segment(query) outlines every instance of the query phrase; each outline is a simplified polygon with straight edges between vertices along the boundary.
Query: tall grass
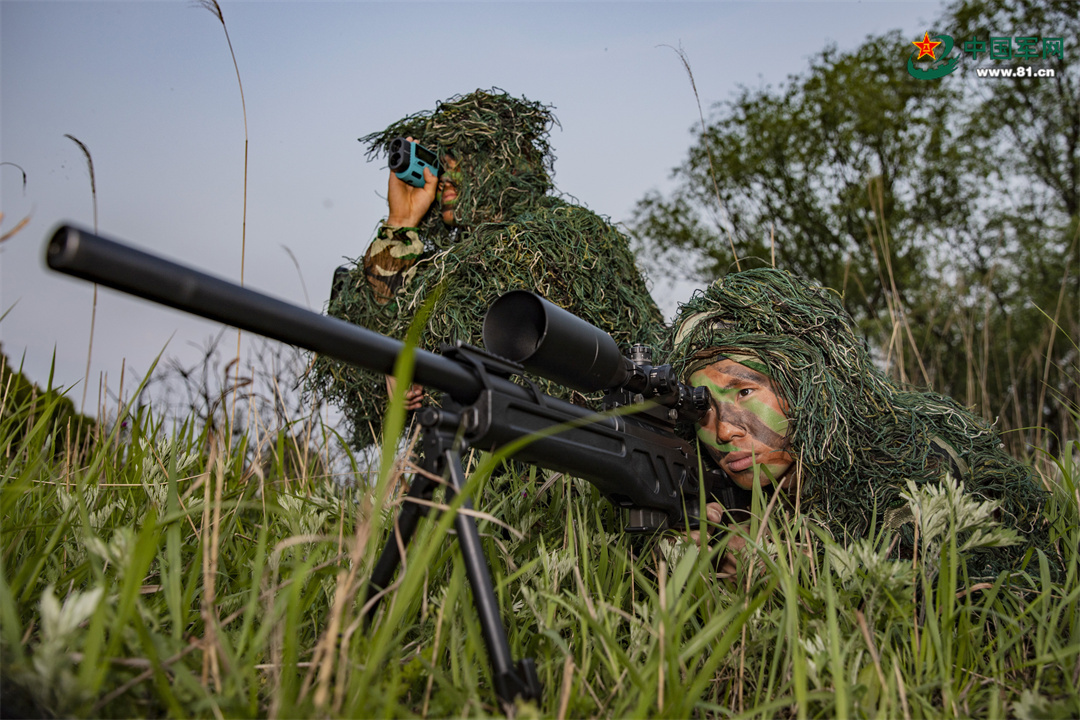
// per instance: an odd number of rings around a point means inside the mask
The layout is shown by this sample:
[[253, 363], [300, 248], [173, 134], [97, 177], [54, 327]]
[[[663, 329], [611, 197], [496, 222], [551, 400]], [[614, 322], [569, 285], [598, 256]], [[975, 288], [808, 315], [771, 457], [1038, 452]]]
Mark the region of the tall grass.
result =
[[[244, 173], [243, 186], [241, 248], [240, 277], [240, 286], [244, 284], [246, 252], [246, 226], [248, 175], [248, 158], [249, 142], [246, 104], [240, 72], [235, 53], [221, 7], [218, 0], [196, 0], [196, 5], [205, 9], [215, 16], [222, 26], [224, 32], [237, 79], [242, 108], [244, 131]], [[241, 358], [241, 349], [242, 331], [237, 329], [237, 347], [236, 354], [237, 358]], [[236, 365], [235, 383], [239, 384], [239, 364]], [[232, 409], [235, 413], [235, 404]]]
[[[713, 219], [719, 229], [723, 229], [726, 234], [731, 251], [736, 271], [741, 271], [741, 264], [731, 230], [731, 219], [721, 195], [717, 179], [717, 173], [711, 143], [705, 142], [704, 146], [706, 151], [709, 167], [709, 175], [712, 182], [714, 194], [721, 216]], [[678, 48], [668, 45], [660, 45], [672, 50], [677, 54], [690, 82], [697, 106], [701, 128], [701, 135], [704, 139], [708, 134], [708, 127], [705, 120], [702, 104], [691, 65], [687, 54], [680, 44]], [[775, 254], [772, 263], [775, 268]]]
[[[4, 404], [0, 429], [0, 549], [0, 633], [5, 711], [80, 716], [478, 716], [500, 713], [560, 717], [805, 717], [1074, 716], [1080, 713], [1080, 561], [1080, 466], [1075, 445], [1054, 460], [1053, 497], [1046, 511], [1068, 565], [1065, 578], [1052, 582], [1047, 559], [1036, 554], [1020, 572], [975, 583], [962, 562], [965, 543], [1002, 541], [986, 512], [949, 488], [911, 493], [922, 541], [916, 562], [885, 559], [887, 538], [841, 549], [805, 518], [758, 500], [736, 577], [718, 580], [714, 566], [726, 542], [709, 545], [625, 536], [616, 512], [589, 483], [523, 466], [471, 474], [467, 491], [423, 521], [369, 629], [362, 623], [362, 592], [413, 468], [389, 441], [379, 474], [350, 455], [351, 473], [374, 481], [347, 483], [316, 475], [327, 465], [286, 462], [280, 435], [261, 436], [257, 426], [231, 444], [195, 421], [169, 425], [145, 406], [128, 418], [127, 435], [100, 436], [91, 447], [67, 447], [52, 402]], [[464, 495], [472, 495], [514, 657], [534, 657], [545, 692], [540, 703], [498, 707], [478, 621], [451, 526]], [[318, 424], [311, 434], [324, 451], [336, 443], [332, 431]], [[274, 461], [252, 462], [249, 447], [261, 447]], [[398, 396], [390, 414], [404, 417]], [[486, 464], [473, 453], [470, 469]]]
[[[98, 212], [96, 188], [96, 178], [92, 156], [88, 148], [81, 140], [70, 134], [63, 135], [76, 144], [85, 157], [88, 170], [93, 210], [93, 226], [95, 235], [98, 231]], [[89, 386], [90, 373], [94, 334], [96, 323], [96, 311], [98, 296], [98, 285], [93, 283], [93, 296], [87, 359], [82, 398], [80, 405], [80, 412], [84, 412], [87, 393]]]

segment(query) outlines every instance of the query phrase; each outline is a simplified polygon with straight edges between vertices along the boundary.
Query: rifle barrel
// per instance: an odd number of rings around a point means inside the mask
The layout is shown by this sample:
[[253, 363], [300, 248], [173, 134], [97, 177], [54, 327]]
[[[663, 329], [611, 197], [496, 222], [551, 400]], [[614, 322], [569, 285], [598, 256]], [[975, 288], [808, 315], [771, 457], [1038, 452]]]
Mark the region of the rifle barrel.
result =
[[[47, 243], [46, 262], [52, 269], [215, 321], [220, 322], [376, 372], [393, 375], [395, 361], [405, 343], [339, 319], [319, 314], [69, 225], [60, 225]], [[452, 360], [428, 351], [416, 349], [414, 381], [447, 392], [457, 403], [468, 404], [474, 402], [482, 391], [482, 382], [476, 374]]]

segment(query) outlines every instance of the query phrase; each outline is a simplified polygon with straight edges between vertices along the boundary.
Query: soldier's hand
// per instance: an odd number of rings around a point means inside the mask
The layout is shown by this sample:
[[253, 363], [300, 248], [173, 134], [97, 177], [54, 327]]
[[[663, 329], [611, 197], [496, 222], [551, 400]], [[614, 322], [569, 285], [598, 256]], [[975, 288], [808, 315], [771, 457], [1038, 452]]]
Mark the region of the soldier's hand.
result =
[[[410, 388], [406, 390], [404, 399], [405, 401], [405, 410], [412, 411], [419, 409], [422, 405], [424, 393], [423, 386], [416, 384], [412, 384]], [[396, 379], [392, 376], [385, 376], [388, 393], [389, 396], [392, 396], [396, 387]]]
[[[723, 507], [720, 503], [714, 502], [710, 502], [705, 505], [706, 516], [705, 519], [708, 523], [702, 523], [701, 527], [706, 528], [710, 525], [714, 528], [722, 522], [723, 518]], [[690, 540], [696, 544], [700, 544], [701, 540], [700, 530], [692, 530], [687, 533]], [[708, 537], [709, 531], [707, 528], [706, 533], [706, 537]]]
[[[389, 210], [387, 224], [393, 227], [417, 227], [435, 199], [438, 185], [438, 178], [425, 167], [424, 172], [425, 185], [419, 188], [400, 180], [392, 170], [389, 174], [388, 189], [388, 200]], [[406, 139], [412, 142], [412, 137]]]
[[[706, 513], [705, 522], [701, 523], [701, 530], [695, 530], [687, 533], [690, 540], [696, 544], [701, 544], [701, 532], [704, 531], [707, 545], [710, 533], [722, 532], [725, 526], [721, 525], [724, 515], [724, 508], [720, 503], [711, 502], [706, 504], [705, 509]], [[745, 546], [745, 539], [738, 535], [733, 534], [728, 537], [726, 551], [717, 560], [717, 567], [718, 575], [725, 577], [733, 577], [737, 571], [737, 555]]]

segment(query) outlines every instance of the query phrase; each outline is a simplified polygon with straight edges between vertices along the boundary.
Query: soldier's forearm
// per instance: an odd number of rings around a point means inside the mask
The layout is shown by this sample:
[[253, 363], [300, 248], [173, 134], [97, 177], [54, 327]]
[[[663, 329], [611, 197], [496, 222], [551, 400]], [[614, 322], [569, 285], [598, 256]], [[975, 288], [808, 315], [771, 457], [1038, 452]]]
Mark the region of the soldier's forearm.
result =
[[382, 225], [366, 253], [363, 260], [365, 276], [379, 304], [386, 304], [411, 279], [413, 268], [423, 251], [423, 243], [416, 227], [395, 227], [387, 223]]

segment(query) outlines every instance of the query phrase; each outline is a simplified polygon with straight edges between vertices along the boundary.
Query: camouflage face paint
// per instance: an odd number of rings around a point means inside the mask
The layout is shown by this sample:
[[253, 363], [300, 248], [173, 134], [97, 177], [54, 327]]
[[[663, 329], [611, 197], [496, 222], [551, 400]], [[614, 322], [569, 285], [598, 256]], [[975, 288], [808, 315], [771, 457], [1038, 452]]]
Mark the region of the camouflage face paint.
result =
[[736, 483], [746, 489], [756, 481], [763, 485], [781, 477], [793, 465], [793, 458], [787, 451], [788, 420], [768, 378], [761, 373], [726, 357], [690, 375], [690, 385], [708, 388], [710, 394], [711, 410], [699, 423], [697, 434], [709, 453]]
[[436, 202], [439, 204], [444, 222], [449, 225], [455, 225], [454, 209], [462, 179], [462, 174], [456, 161], [448, 155], [443, 157], [443, 171], [440, 177], [436, 193]]

